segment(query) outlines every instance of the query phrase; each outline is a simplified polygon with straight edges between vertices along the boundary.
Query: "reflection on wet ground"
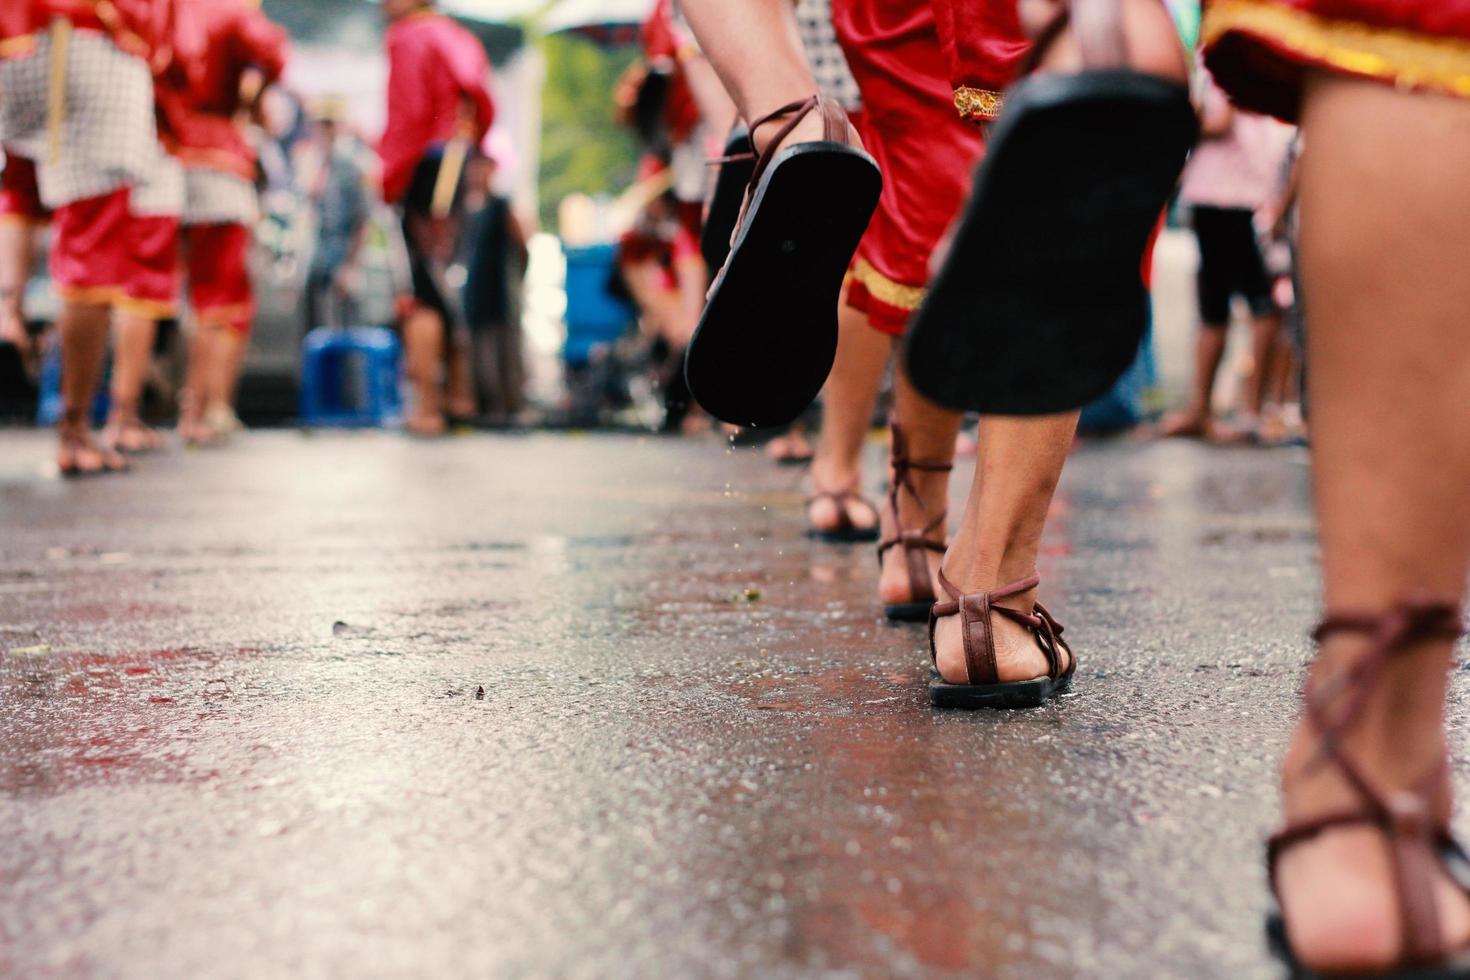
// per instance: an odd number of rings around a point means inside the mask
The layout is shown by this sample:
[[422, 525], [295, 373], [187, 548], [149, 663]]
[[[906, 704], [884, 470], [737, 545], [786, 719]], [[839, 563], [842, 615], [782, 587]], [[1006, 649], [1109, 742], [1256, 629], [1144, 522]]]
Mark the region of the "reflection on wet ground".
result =
[[1314, 606], [1313, 543], [1301, 455], [1124, 442], [1083, 447], [1066, 476], [1041, 566], [1048, 603], [1068, 625], [1082, 661], [1076, 694], [1026, 714], [936, 714], [925, 706], [923, 628], [887, 626], [872, 600], [877, 568], [870, 551], [804, 540], [797, 479], [750, 451], [648, 438], [470, 437], [429, 445], [378, 435], [254, 434], [232, 449], [149, 460], [132, 479], [64, 485], [36, 474], [48, 444], [38, 433], [0, 435], [0, 970], [0, 974], [227, 975], [1220, 976], [1273, 975], [1259, 936], [1264, 897], [1259, 841], [1273, 817], [1272, 774], [1291, 714]]

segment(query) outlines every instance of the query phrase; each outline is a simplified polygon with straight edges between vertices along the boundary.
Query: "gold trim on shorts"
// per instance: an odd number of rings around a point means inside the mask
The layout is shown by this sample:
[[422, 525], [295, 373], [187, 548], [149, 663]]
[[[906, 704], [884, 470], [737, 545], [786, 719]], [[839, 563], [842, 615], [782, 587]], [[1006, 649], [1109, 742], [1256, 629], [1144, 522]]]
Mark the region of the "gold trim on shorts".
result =
[[1202, 44], [1211, 45], [1229, 32], [1237, 31], [1321, 65], [1348, 74], [1375, 78], [1409, 89], [1428, 89], [1470, 98], [1470, 41], [1326, 18], [1262, 0], [1219, 0], [1207, 6], [1202, 31]]
[[20, 225], [35, 228], [43, 228], [49, 226], [49, 219], [13, 212], [0, 212], [0, 225], [9, 226]]
[[954, 106], [963, 119], [993, 120], [998, 116], [1004, 105], [1004, 96], [998, 92], [966, 86], [960, 86], [954, 90]]
[[213, 327], [232, 328], [241, 320], [253, 314], [253, 304], [247, 303], [237, 303], [195, 309], [195, 316], [200, 325]]
[[176, 302], [164, 301], [125, 296], [118, 297], [114, 305], [118, 312], [125, 314], [149, 318], [155, 320], [169, 319], [175, 316], [178, 308]]
[[60, 298], [67, 302], [114, 305], [124, 296], [124, 289], [118, 285], [75, 286], [57, 285], [54, 290]]
[[926, 293], [926, 288], [901, 283], [887, 277], [865, 260], [859, 257], [854, 262], [851, 273], [853, 279], [862, 284], [875, 299], [889, 306], [907, 311], [915, 310], [920, 306]]

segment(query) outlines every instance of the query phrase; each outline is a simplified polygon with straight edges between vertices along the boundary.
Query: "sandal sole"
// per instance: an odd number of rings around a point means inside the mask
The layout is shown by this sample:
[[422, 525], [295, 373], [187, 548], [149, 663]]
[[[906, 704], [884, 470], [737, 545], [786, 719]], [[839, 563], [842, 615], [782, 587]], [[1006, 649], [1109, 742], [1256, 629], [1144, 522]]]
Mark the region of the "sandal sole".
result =
[[925, 602], [916, 602], [885, 604], [884, 611], [886, 618], [891, 622], [928, 622], [934, 601]]
[[831, 544], [845, 544], [868, 543], [878, 540], [878, 532], [876, 528], [861, 529], [857, 528], [852, 529], [823, 531], [809, 528], [804, 534], [808, 539]]
[[1070, 676], [1057, 679], [1041, 678], [1030, 681], [983, 685], [963, 685], [944, 682], [931, 673], [929, 695], [930, 705], [937, 708], [967, 710], [1011, 710], [1037, 708], [1070, 689]]
[[[745, 190], [755, 166], [754, 159], [727, 160], [718, 170], [708, 212], [701, 237], [701, 251], [711, 275], [722, 267], [730, 251], [730, 242], [734, 232]], [[747, 129], [742, 125], [731, 132], [726, 141], [724, 152], [728, 158], [749, 148]]]
[[994, 129], [951, 248], [908, 332], [904, 354], [910, 379], [920, 392], [947, 408], [992, 414], [1037, 415], [1077, 409], [1105, 393], [1134, 360], [1147, 325], [1148, 299], [1139, 269], [1147, 243], [1174, 189], [1198, 128], [1185, 86], [1136, 72], [1112, 70], [1030, 77], [1016, 87]]
[[[1279, 911], [1274, 911], [1268, 914], [1266, 921], [1266, 939], [1271, 953], [1287, 968], [1289, 976], [1295, 980], [1334, 980], [1340, 974], [1323, 974], [1304, 967], [1296, 959], [1287, 938], [1284, 920]], [[1470, 951], [1463, 951], [1444, 963], [1415, 967], [1408, 967], [1381, 973], [1360, 975], [1377, 980], [1470, 980]]]
[[695, 400], [712, 416], [734, 424], [763, 427], [787, 424], [809, 407], [830, 372], [837, 346], [837, 311], [843, 277], [877, 203], [882, 179], [872, 157], [848, 145], [823, 141], [797, 144], [778, 153], [756, 189], [749, 215], [713, 288], [685, 356], [685, 379]]

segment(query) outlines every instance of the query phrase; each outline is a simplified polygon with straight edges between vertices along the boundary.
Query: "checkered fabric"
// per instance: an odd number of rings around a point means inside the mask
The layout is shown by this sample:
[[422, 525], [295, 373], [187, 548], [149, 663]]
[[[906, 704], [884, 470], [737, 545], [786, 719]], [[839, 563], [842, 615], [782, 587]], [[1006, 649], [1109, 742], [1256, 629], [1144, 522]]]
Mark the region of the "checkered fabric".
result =
[[259, 216], [256, 190], [249, 182], [233, 174], [201, 168], [187, 168], [184, 173], [185, 187], [185, 201], [182, 221], [186, 225], [231, 224], [253, 225]]
[[797, 0], [796, 11], [801, 37], [812, 72], [823, 95], [837, 102], [850, 112], [856, 110], [861, 102], [859, 90], [836, 38], [832, 21], [831, 0]]
[[142, 217], [164, 217], [179, 218], [184, 211], [186, 200], [185, 172], [178, 160], [168, 154], [161, 145], [155, 144], [154, 162], [143, 179], [132, 185], [129, 209], [132, 214]]
[[51, 208], [94, 197], [142, 180], [157, 159], [158, 147], [151, 72], [145, 61], [121, 51], [108, 37], [93, 31], [72, 31], [67, 49], [65, 111], [61, 126], [59, 151], [53, 158], [48, 129], [48, 102], [53, 41], [49, 33], [40, 37], [34, 54], [0, 61], [0, 140], [37, 162], [41, 200]]

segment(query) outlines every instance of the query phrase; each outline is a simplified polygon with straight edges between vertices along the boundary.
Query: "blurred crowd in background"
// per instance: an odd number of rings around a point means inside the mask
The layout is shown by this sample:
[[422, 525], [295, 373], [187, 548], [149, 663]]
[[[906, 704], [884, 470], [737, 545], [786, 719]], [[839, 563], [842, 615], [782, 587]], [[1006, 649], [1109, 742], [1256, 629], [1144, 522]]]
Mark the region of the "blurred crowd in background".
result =
[[[697, 434], [712, 428], [682, 384], [682, 358], [729, 231], [702, 225], [718, 161], [741, 148], [730, 135], [735, 112], [670, 0], [645, 0], [565, 25], [553, 38], [521, 22], [516, 46], [496, 45], [472, 18], [454, 19], [421, 0], [306, 5], [276, 0], [259, 9], [242, 0], [156, 0], [179, 11], [173, 32], [213, 17], [236, 28], [194, 31], [195, 60], [153, 67], [164, 148], [182, 161], [189, 183], [181, 206], [180, 276], [152, 309], [141, 368], [124, 363], [141, 341], [127, 325], [138, 303], [115, 306], [110, 384], [100, 386], [86, 425], [102, 425], [101, 449], [134, 452], [161, 448], [165, 426], [187, 444], [213, 445], [248, 423], [310, 422], [307, 387], [335, 387], [336, 402], [366, 402], [372, 379], [325, 376], [311, 358], [310, 332], [366, 328], [392, 332], [405, 408], [334, 416], [361, 424], [400, 425], [422, 437], [474, 426], [602, 426]], [[1298, 444], [1307, 437], [1300, 384], [1304, 319], [1293, 287], [1294, 165], [1301, 145], [1290, 127], [1233, 109], [1201, 69], [1195, 85], [1204, 131], [1154, 255], [1155, 328], [1117, 388], [1083, 415], [1084, 432], [1146, 431], [1225, 443]], [[59, 324], [74, 289], [57, 283], [57, 209], [31, 157], [57, 152], [51, 140], [77, 138], [70, 130], [17, 119], [26, 97], [45, 120], [46, 86], [23, 96], [26, 37], [54, 56], [62, 0], [29, 0], [7, 9], [0, 54], [0, 139], [5, 143], [5, 224], [0, 246], [0, 414], [12, 422], [67, 423]], [[201, 139], [222, 141], [248, 163], [248, 203], [224, 216], [242, 231], [239, 288], [216, 284], [237, 315], [220, 321], [203, 277], [219, 264], [194, 213], [199, 167], [168, 132], [170, 84], [194, 102], [181, 115], [229, 129]], [[810, 62], [826, 94], [859, 113], [858, 97], [832, 30], [828, 0], [799, 0], [798, 13]], [[442, 107], [412, 79], [412, 30], [464, 56]], [[359, 77], [318, 43], [322, 35], [359, 45], [364, 13], [388, 24], [380, 67]], [[819, 404], [787, 431], [721, 434], [762, 442], [779, 462], [806, 462]], [[1196, 42], [1198, 4], [1170, 4], [1188, 47]], [[400, 147], [406, 112], [440, 114]], [[243, 55], [228, 30], [270, 39]], [[117, 25], [76, 23], [78, 35], [94, 29], [119, 38]], [[346, 359], [330, 369], [350, 376], [368, 363]], [[310, 71], [291, 69], [299, 42]], [[437, 33], [413, 26], [424, 19], [447, 25]]]

